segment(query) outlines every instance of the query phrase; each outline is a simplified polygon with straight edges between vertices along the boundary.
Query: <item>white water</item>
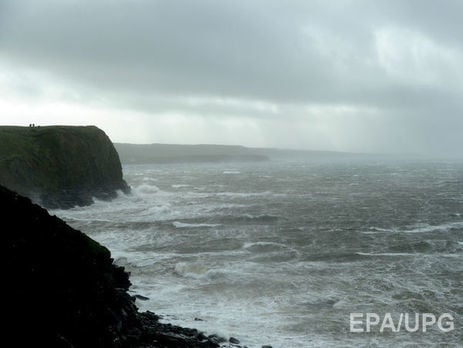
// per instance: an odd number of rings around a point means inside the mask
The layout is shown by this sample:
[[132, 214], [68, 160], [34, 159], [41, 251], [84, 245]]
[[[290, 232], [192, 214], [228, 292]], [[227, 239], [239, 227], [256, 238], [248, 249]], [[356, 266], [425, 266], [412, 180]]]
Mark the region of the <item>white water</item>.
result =
[[[133, 190], [131, 195], [121, 195], [112, 202], [97, 201], [93, 206], [53, 212], [111, 249], [115, 261], [130, 270], [133, 292], [151, 298], [137, 303], [144, 310], [152, 310], [170, 322], [241, 340], [242, 344], [252, 347], [270, 344], [274, 347], [332, 347], [433, 345], [437, 342], [458, 345], [462, 338], [461, 327], [463, 230], [463, 189], [460, 163], [355, 163], [287, 163], [241, 164], [231, 169], [218, 164], [126, 166], [123, 174]], [[379, 313], [392, 312], [450, 312], [455, 316], [457, 330], [445, 335], [434, 330], [424, 334], [393, 333], [349, 334], [349, 313], [366, 311]]]

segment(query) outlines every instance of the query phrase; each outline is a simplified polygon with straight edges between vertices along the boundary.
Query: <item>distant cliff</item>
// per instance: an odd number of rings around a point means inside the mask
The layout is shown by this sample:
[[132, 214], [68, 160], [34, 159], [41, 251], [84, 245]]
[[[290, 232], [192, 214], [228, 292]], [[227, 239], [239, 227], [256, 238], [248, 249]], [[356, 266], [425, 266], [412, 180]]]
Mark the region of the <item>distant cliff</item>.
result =
[[132, 164], [155, 163], [181, 163], [204, 162], [245, 162], [264, 161], [270, 159], [265, 155], [256, 153], [253, 149], [247, 148], [243, 146], [215, 145], [188, 145], [166, 144], [128, 144], [116, 143], [115, 146], [123, 163]]
[[91, 204], [93, 197], [104, 199], [115, 198], [117, 189], [128, 193], [129, 188], [123, 179], [121, 165], [118, 154], [107, 135], [95, 126], [77, 127], [66, 126], [24, 127], [0, 126], [0, 184], [28, 197], [48, 208], [67, 208], [77, 205], [81, 206]]

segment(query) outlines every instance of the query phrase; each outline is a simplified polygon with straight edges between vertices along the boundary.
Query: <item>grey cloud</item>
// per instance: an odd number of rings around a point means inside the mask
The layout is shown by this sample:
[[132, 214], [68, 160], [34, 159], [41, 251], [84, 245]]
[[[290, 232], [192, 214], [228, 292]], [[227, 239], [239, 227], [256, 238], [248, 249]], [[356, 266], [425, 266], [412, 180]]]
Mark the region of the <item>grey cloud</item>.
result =
[[[312, 24], [312, 7], [315, 15], [323, 9], [316, 3], [308, 8], [297, 3], [295, 10], [282, 9], [282, 2], [260, 1], [232, 2], [205, 1], [183, 2], [176, 1], [90, 2], [82, 1], [50, 2], [40, 1], [11, 7], [2, 20], [4, 24], [0, 43], [7, 54], [28, 64], [35, 64], [47, 69], [103, 87], [161, 93], [213, 95], [230, 95], [243, 98], [272, 99], [283, 101], [347, 101], [365, 90], [382, 89], [381, 81], [370, 77], [379, 73], [357, 61], [357, 57], [368, 55], [369, 46], [363, 47], [354, 36], [342, 31], [337, 32], [341, 40], [356, 43], [350, 57], [322, 56], [319, 49], [303, 31], [303, 26]], [[344, 71], [333, 69], [337, 59], [343, 59]], [[345, 30], [353, 26], [344, 19]], [[330, 13], [335, 21], [341, 13]], [[297, 7], [307, 16], [301, 16]], [[317, 26], [315, 30], [325, 30]]]

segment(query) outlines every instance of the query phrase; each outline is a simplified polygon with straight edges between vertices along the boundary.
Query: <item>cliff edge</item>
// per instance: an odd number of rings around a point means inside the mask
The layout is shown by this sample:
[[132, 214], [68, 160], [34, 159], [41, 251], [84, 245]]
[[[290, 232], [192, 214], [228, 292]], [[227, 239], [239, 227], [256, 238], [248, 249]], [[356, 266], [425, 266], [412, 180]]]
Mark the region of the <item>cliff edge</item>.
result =
[[122, 170], [119, 156], [107, 135], [100, 129], [94, 126], [62, 126], [28, 127], [0, 126], [0, 184], [30, 198], [48, 208], [67, 208], [92, 204], [92, 196], [101, 199], [111, 199], [117, 195], [116, 190], [128, 192], [129, 188], [122, 176]]

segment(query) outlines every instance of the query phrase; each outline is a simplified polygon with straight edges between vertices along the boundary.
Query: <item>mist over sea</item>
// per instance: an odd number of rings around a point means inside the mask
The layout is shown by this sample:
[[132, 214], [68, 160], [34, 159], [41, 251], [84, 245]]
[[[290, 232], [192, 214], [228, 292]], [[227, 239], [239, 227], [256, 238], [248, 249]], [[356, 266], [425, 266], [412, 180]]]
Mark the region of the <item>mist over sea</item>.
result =
[[[406, 346], [412, 344], [431, 346], [441, 343], [457, 346], [463, 342], [463, 162], [379, 159], [318, 159], [310, 161], [295, 160], [242, 163], [127, 165], [123, 168], [125, 178], [132, 189], [131, 195], [121, 195], [112, 202], [98, 202], [90, 206], [52, 212], [108, 247], [116, 261], [131, 273], [133, 293], [145, 296], [150, 300], [136, 302], [141, 309], [154, 311], [170, 322], [240, 339], [242, 344], [254, 348], [268, 343], [275, 347]], [[446, 333], [433, 328], [425, 332], [394, 332], [349, 333], [349, 316], [351, 312], [400, 313], [452, 313], [456, 330]]]

